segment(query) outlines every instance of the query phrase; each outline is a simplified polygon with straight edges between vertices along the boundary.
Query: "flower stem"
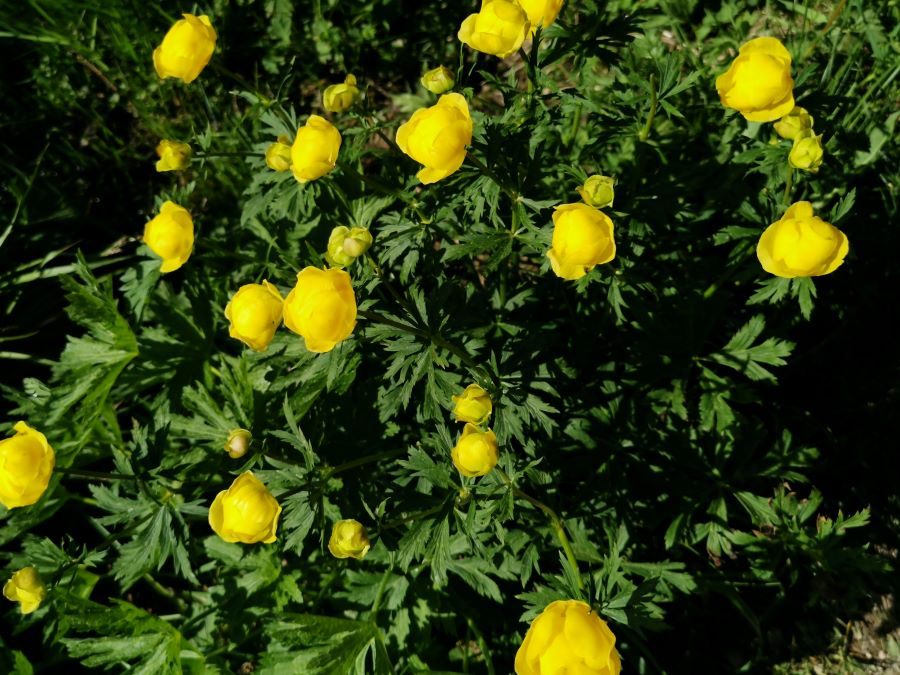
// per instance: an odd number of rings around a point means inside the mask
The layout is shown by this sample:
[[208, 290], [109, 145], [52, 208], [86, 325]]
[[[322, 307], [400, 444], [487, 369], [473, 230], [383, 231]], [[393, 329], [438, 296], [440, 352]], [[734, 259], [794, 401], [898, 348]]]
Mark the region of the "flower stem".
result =
[[516, 191], [499, 178], [496, 173], [492, 170], [483, 162], [471, 153], [467, 153], [466, 158], [487, 177], [491, 180], [513, 200], [517, 200], [519, 196]]
[[658, 101], [658, 96], [657, 92], [655, 74], [651, 74], [649, 80], [651, 96], [651, 101], [649, 114], [645, 124], [637, 136], [641, 142], [646, 141], [649, 136], [657, 109]]
[[790, 200], [790, 195], [792, 187], [794, 170], [793, 167], [789, 166], [787, 176], [785, 188], [782, 201], [785, 205], [789, 204]]
[[331, 468], [328, 471], [328, 476], [333, 475], [374, 462], [399, 456], [405, 454], [405, 450], [390, 450], [364, 456], [341, 464]]
[[132, 474], [108, 473], [66, 468], [57, 466], [54, 470], [64, 475], [79, 478], [102, 480], [108, 481], [125, 480], [140, 480], [139, 476]]

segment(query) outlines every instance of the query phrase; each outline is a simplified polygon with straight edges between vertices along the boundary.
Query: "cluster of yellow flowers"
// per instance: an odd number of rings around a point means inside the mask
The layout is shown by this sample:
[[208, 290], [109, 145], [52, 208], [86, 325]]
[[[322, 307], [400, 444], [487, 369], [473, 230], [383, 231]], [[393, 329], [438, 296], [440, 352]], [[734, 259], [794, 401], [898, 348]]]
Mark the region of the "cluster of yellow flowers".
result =
[[462, 475], [469, 477], [479, 477], [487, 474], [495, 467], [499, 459], [499, 452], [496, 436], [490, 428], [482, 431], [481, 427], [486, 425], [492, 412], [492, 402], [488, 393], [477, 384], [471, 384], [459, 395], [451, 396], [455, 405], [453, 413], [457, 421], [466, 422], [463, 431], [455, 446], [451, 449], [451, 458], [454, 465]]

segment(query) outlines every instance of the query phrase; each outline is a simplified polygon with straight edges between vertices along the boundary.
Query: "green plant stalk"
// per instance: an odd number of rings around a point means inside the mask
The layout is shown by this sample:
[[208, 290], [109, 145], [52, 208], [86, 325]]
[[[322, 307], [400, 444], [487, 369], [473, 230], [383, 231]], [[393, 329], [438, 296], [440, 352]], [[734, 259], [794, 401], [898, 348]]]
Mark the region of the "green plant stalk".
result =
[[794, 169], [789, 164], [788, 170], [784, 193], [782, 200], [783, 204], [786, 205], [790, 203], [790, 198], [793, 182], [793, 177]]
[[471, 617], [467, 617], [467, 624], [476, 637], [478, 644], [484, 658], [485, 666], [489, 675], [496, 675], [492, 659], [492, 655], [485, 638], [483, 634]]
[[644, 126], [638, 134], [639, 141], [645, 142], [649, 136], [656, 113], [658, 102], [658, 96], [656, 87], [655, 74], [651, 74], [649, 80], [651, 95], [651, 102], [648, 117]]
[[519, 196], [517, 192], [498, 177], [496, 173], [491, 170], [486, 164], [469, 152], [465, 157], [487, 177], [491, 180], [513, 200], [518, 200]]
[[373, 453], [338, 465], [327, 470], [327, 476], [331, 476], [371, 463], [400, 456], [406, 453], [404, 450], [392, 450]]
[[82, 478], [96, 480], [114, 481], [121, 480], [140, 480], [139, 476], [132, 474], [108, 473], [66, 468], [57, 466], [54, 470], [64, 475], [76, 478]]

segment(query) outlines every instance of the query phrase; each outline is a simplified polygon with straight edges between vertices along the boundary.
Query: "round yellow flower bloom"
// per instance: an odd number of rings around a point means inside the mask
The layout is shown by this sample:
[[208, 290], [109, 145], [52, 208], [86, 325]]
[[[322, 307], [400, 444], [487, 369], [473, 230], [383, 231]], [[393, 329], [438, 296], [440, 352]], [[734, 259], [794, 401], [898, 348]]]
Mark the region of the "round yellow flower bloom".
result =
[[794, 108], [793, 81], [791, 74], [791, 55], [778, 39], [770, 37], [761, 37], [749, 41], [740, 47], [739, 54], [725, 73], [717, 78], [716, 87], [723, 105], [739, 111], [747, 120], [758, 122], [771, 122], [787, 114]]
[[459, 169], [466, 157], [466, 147], [471, 143], [473, 128], [468, 106], [464, 97], [458, 93], [444, 94], [434, 106], [417, 110], [408, 121], [399, 127], [396, 133], [396, 142], [403, 152], [424, 166], [416, 175], [423, 184], [430, 184], [447, 177]]
[[455, 84], [455, 79], [452, 72], [444, 66], [441, 66], [424, 73], [420, 79], [421, 83], [425, 89], [434, 94], [439, 95], [451, 90]]
[[323, 107], [330, 112], [344, 112], [352, 106], [360, 94], [355, 76], [348, 74], [343, 83], [331, 85], [326, 88], [323, 93]]
[[215, 46], [217, 37], [216, 32], [212, 27], [208, 16], [204, 15], [199, 17], [189, 14], [183, 14], [183, 19], [177, 21], [166, 34], [161, 44], [153, 53], [154, 66], [160, 78], [175, 77], [187, 84], [196, 79], [211, 59]]
[[556, 208], [552, 216], [554, 227], [552, 238], [552, 246], [548, 253], [552, 269], [557, 276], [569, 280], [574, 280], [583, 276], [596, 265], [609, 262], [615, 257], [614, 226], [609, 217], [595, 208], [583, 203], [562, 204]]
[[19, 421], [14, 426], [15, 435], [0, 441], [0, 502], [8, 509], [31, 505], [37, 502], [47, 489], [55, 462], [55, 452], [48, 443], [45, 435], [29, 426], [23, 421]]
[[806, 201], [799, 201], [790, 206], [780, 220], [770, 225], [762, 234], [757, 245], [757, 256], [764, 270], [774, 275], [785, 278], [819, 276], [831, 273], [841, 265], [849, 250], [849, 243], [846, 235], [837, 228], [814, 215], [812, 205]]
[[615, 648], [616, 638], [606, 623], [584, 602], [573, 600], [551, 602], [532, 623], [516, 655], [514, 664], [516, 675], [557, 675], [563, 673], [583, 675], [619, 675], [622, 666]]
[[144, 243], [157, 255], [163, 259], [160, 269], [162, 273], [172, 272], [180, 268], [190, 257], [194, 242], [194, 228], [191, 216], [186, 209], [170, 201], [165, 201], [162, 206], [158, 215], [146, 223], [143, 236]]
[[373, 238], [368, 229], [360, 227], [349, 228], [345, 226], [338, 226], [333, 229], [330, 235], [325, 256], [326, 262], [335, 267], [345, 267], [350, 265], [359, 257], [365, 254], [373, 242]]
[[794, 138], [793, 145], [788, 158], [790, 166], [794, 168], [808, 171], [813, 173], [817, 172], [823, 161], [824, 151], [821, 141], [822, 135], [815, 136], [812, 131], [808, 130], [799, 134]]
[[451, 458], [454, 465], [463, 476], [472, 477], [483, 476], [490, 472], [499, 461], [499, 454], [496, 436], [491, 429], [482, 432], [473, 424], [467, 423], [457, 443], [451, 451]]
[[37, 570], [32, 566], [28, 566], [17, 571], [5, 584], [3, 590], [4, 597], [11, 601], [20, 603], [20, 611], [24, 616], [37, 610], [46, 596], [46, 592]]
[[340, 133], [330, 122], [318, 115], [311, 115], [304, 126], [299, 129], [291, 149], [291, 169], [296, 179], [301, 183], [317, 179], [327, 174], [333, 170], [336, 163], [342, 141]]
[[490, 416], [492, 411], [492, 402], [487, 392], [477, 384], [472, 384], [467, 386], [461, 395], [455, 395], [451, 397], [455, 405], [453, 412], [457, 421], [461, 421], [478, 425], [484, 424]]
[[518, 3], [507, 0], [483, 0], [480, 12], [469, 16], [464, 20], [458, 32], [458, 39], [472, 49], [500, 57], [505, 58], [518, 50], [531, 29], [527, 14]]
[[288, 171], [291, 166], [291, 147], [288, 137], [284, 136], [279, 136], [276, 141], [268, 146], [265, 153], [265, 160], [268, 167], [277, 172], [281, 172]]
[[329, 550], [334, 557], [341, 559], [350, 557], [360, 560], [364, 558], [370, 549], [370, 544], [365, 527], [354, 519], [339, 520], [334, 524], [328, 545]]
[[230, 431], [226, 442], [224, 448], [232, 459], [239, 459], [245, 455], [249, 448], [252, 436], [250, 431], [242, 428], [238, 428]]
[[563, 0], [517, 0], [518, 3], [526, 13], [531, 26], [531, 31], [533, 34], [540, 24], [544, 29], [554, 23], [563, 5]]
[[285, 300], [284, 309], [284, 323], [287, 328], [303, 337], [307, 349], [312, 352], [321, 353], [328, 352], [351, 334], [356, 324], [357, 306], [349, 274], [343, 270], [334, 268], [324, 270], [314, 267], [306, 267], [298, 273], [296, 284]]
[[263, 483], [256, 478], [251, 471], [247, 471], [240, 475], [228, 489], [218, 493], [210, 508], [208, 517], [209, 523], [214, 532], [226, 542], [257, 543], [271, 543], [275, 541], [278, 521], [282, 508]]
[[814, 120], [807, 110], [799, 106], [795, 106], [789, 113], [773, 124], [773, 128], [780, 137], [790, 140], [794, 140], [799, 134], [812, 129]]
[[277, 288], [265, 280], [260, 284], [248, 284], [241, 286], [229, 302], [224, 311], [226, 318], [230, 321], [229, 335], [241, 341], [253, 349], [261, 352], [266, 350], [282, 320], [283, 300]]
[[587, 179], [583, 185], [577, 188], [579, 194], [585, 203], [596, 208], [604, 208], [613, 205], [614, 195], [614, 179], [610, 177], [601, 175], [592, 175]]
[[160, 158], [156, 163], [156, 172], [162, 172], [180, 170], [185, 168], [189, 164], [191, 153], [191, 148], [188, 144], [176, 141], [166, 140], [161, 140], [156, 149], [156, 153]]

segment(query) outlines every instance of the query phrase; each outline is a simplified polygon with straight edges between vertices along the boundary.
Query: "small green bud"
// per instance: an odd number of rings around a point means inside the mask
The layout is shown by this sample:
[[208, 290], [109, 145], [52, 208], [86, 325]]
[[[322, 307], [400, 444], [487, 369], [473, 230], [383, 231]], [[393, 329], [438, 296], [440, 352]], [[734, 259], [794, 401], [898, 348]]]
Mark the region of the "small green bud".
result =
[[333, 229], [329, 239], [325, 256], [326, 261], [334, 267], [346, 267], [353, 263], [355, 259], [365, 254], [372, 244], [373, 238], [370, 232], [365, 228], [358, 227], [350, 228], [339, 226]]
[[252, 437], [251, 432], [245, 429], [238, 428], [229, 432], [228, 438], [224, 446], [230, 457], [234, 459], [239, 459], [245, 455], [249, 447]]

